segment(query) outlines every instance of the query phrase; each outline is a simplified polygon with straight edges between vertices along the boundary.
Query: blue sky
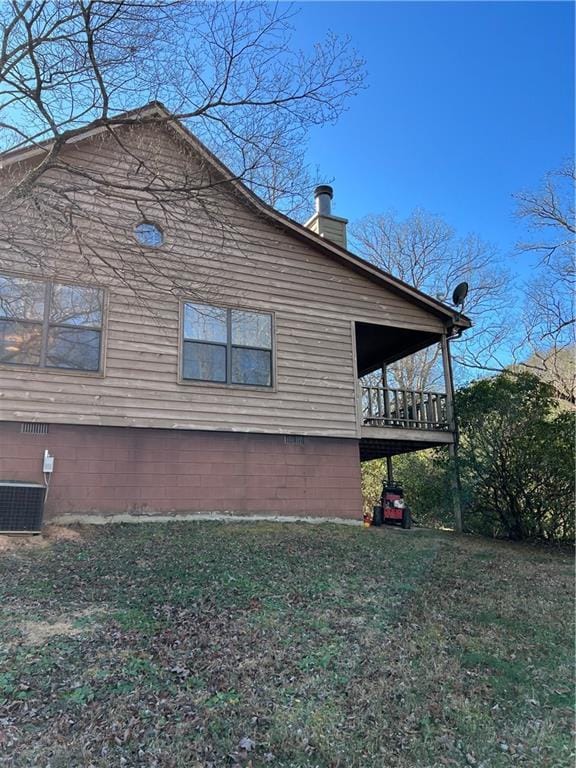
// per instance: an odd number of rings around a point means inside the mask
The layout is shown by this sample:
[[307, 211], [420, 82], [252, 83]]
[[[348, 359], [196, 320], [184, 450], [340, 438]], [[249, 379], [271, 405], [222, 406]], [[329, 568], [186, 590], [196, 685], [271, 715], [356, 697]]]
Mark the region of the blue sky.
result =
[[[574, 153], [574, 4], [567, 2], [337, 2], [302, 2], [296, 21], [295, 44], [305, 47], [329, 30], [350, 35], [358, 52], [367, 60], [368, 88], [350, 102], [349, 110], [334, 127], [325, 127], [311, 134], [309, 159], [335, 185], [334, 213], [355, 220], [365, 214], [393, 209], [404, 215], [417, 206], [441, 215], [462, 234], [473, 231], [500, 247], [502, 255], [507, 258], [520, 234], [520, 226], [513, 218], [512, 192], [537, 186], [544, 173], [559, 166], [562, 160]], [[517, 273], [524, 273], [527, 265], [514, 258], [510, 264]]]

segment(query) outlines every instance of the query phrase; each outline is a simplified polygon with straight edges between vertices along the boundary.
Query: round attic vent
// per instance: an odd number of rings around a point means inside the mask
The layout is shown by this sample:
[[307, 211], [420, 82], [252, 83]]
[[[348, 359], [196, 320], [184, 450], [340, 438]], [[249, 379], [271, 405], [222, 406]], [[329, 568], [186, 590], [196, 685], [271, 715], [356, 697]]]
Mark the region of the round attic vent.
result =
[[140, 222], [134, 229], [134, 233], [136, 238], [140, 244], [150, 247], [158, 247], [164, 243], [164, 235], [162, 230], [156, 224], [149, 222]]

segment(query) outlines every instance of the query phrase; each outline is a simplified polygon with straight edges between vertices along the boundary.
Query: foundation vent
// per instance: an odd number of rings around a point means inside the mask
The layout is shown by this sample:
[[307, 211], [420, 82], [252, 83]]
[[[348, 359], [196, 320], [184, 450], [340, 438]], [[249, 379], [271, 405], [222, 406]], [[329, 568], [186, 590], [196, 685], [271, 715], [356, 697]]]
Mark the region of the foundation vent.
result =
[[287, 445], [298, 445], [302, 446], [305, 444], [305, 440], [304, 436], [296, 435], [284, 435], [284, 443]]
[[49, 430], [49, 425], [45, 423], [39, 423], [27, 422], [21, 424], [21, 433], [29, 434], [42, 435], [47, 434]]

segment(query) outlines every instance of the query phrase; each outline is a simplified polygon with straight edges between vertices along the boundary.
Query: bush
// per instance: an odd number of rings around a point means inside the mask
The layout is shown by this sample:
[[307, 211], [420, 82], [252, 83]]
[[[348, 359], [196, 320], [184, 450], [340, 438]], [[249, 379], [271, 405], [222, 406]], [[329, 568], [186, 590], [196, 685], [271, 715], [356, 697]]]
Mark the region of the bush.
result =
[[[460, 429], [460, 469], [464, 530], [493, 537], [503, 537], [516, 540], [531, 539], [566, 542], [574, 539], [574, 434], [576, 413], [560, 410], [552, 387], [531, 374], [506, 373], [496, 377], [475, 382], [456, 394], [456, 405]], [[404, 487], [406, 499], [418, 524], [434, 527], [453, 526], [453, 513], [447, 449], [433, 449], [394, 457], [394, 476]], [[365, 511], [370, 511], [380, 497], [382, 480], [386, 474], [386, 460], [381, 459], [363, 464], [362, 473]]]
[[529, 374], [503, 374], [494, 378], [476, 382], [456, 394], [456, 404], [461, 433], [460, 450], [460, 468], [465, 500], [464, 518], [466, 530], [518, 540], [537, 539], [563, 542], [574, 537], [574, 459], [573, 442], [575, 414], [559, 410], [553, 389], [536, 377]]

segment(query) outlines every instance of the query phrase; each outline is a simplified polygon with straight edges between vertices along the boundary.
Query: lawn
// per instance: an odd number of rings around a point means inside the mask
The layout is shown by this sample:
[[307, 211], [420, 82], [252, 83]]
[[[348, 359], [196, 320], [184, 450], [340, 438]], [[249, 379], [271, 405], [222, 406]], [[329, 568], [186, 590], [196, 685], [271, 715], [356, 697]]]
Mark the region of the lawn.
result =
[[81, 528], [79, 539], [1, 553], [0, 765], [52, 768], [271, 766], [275, 768], [406, 768], [531, 766], [557, 768], [572, 766], [573, 630], [573, 562], [568, 553], [455, 536], [448, 533], [302, 524], [190, 522]]

